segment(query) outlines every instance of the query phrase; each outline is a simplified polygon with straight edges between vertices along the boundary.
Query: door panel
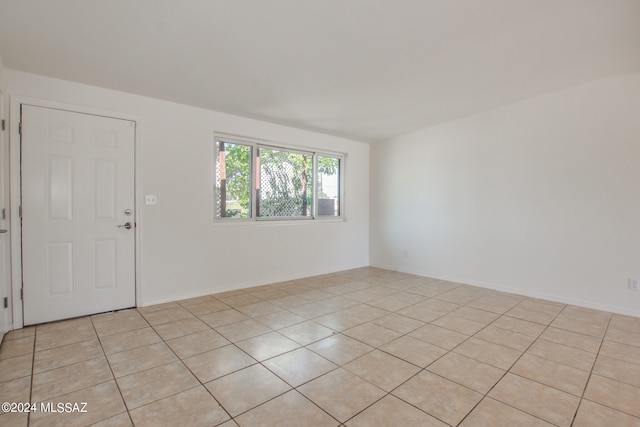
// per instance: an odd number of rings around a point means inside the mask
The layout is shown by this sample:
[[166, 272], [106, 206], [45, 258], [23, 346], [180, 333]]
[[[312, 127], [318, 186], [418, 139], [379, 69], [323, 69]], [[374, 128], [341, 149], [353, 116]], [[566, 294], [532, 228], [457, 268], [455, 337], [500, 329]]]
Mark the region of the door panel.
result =
[[73, 165], [73, 159], [69, 157], [55, 156], [47, 156], [47, 160], [45, 180], [46, 212], [49, 221], [73, 221], [73, 208], [73, 180], [74, 176]]
[[123, 120], [47, 108], [22, 105], [21, 167], [22, 173], [22, 227], [24, 314], [24, 325], [39, 323], [135, 306], [135, 230], [117, 226], [128, 222], [135, 223], [134, 208], [134, 122]]

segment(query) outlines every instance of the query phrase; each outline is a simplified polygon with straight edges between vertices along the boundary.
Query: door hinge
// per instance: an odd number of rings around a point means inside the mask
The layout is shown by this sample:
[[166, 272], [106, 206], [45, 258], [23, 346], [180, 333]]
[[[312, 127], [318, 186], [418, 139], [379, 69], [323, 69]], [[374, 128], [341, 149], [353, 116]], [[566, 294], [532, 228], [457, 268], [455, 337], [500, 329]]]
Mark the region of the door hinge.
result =
[[1, 120], [1, 125], [2, 131], [6, 130], [6, 120], [4, 119]]
[[22, 207], [23, 206], [19, 205], [18, 210], [18, 217], [21, 218], [22, 218]]
[[24, 290], [22, 287], [20, 290], [20, 296], [21, 300], [24, 300]]
[[4, 297], [3, 302], [4, 308], [8, 308], [8, 297]]
[[1, 211], [1, 218], [2, 220], [6, 220], [6, 208], [3, 208]]
[[20, 136], [22, 133], [22, 122], [20, 122], [18, 128], [18, 132]]

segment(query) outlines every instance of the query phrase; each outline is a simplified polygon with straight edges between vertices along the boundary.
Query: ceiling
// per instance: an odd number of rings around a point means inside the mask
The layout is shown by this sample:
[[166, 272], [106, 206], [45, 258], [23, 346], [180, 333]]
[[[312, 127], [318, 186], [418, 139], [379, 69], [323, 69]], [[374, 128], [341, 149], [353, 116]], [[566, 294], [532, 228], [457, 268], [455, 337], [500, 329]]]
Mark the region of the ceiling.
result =
[[0, 55], [8, 68], [109, 88], [347, 137], [364, 142], [378, 141], [516, 101], [612, 75], [640, 71], [640, 0], [52, 0], [0, 0]]

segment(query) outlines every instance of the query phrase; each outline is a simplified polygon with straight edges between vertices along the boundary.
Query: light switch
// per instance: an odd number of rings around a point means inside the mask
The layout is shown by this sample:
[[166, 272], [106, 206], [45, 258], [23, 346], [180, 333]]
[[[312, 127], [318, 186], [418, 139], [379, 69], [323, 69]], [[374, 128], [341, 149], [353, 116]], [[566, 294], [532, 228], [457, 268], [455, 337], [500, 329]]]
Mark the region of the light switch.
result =
[[146, 205], [156, 205], [157, 203], [157, 196], [155, 195], [146, 195], [145, 198]]

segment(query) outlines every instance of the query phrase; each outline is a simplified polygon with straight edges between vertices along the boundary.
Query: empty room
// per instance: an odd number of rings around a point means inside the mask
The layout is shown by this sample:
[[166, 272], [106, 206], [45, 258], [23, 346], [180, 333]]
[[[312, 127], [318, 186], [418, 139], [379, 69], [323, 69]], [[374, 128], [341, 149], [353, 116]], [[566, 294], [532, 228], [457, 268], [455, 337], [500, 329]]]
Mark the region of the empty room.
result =
[[640, 426], [640, 0], [0, 0], [0, 426], [347, 426], [515, 426]]

